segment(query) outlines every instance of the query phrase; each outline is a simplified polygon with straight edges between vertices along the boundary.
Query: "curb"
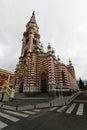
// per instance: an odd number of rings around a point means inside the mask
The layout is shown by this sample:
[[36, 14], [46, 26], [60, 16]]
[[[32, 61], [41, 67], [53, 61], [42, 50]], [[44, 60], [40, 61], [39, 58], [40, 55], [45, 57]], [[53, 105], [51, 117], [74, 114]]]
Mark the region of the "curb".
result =
[[49, 103], [46, 102], [33, 105], [17, 106], [12, 106], [11, 104], [11, 106], [3, 104], [1, 104], [0, 108], [2, 109], [6, 109], [16, 111], [30, 110], [37, 109], [39, 109], [52, 107], [57, 106], [61, 106], [70, 104], [81, 92], [79, 92], [73, 95], [73, 96], [62, 102], [56, 101], [58, 102], [47, 102]]
[[67, 105], [71, 103], [76, 97], [80, 95], [81, 91], [77, 93], [72, 97], [71, 98], [70, 100], [69, 98], [69, 102], [68, 100]]

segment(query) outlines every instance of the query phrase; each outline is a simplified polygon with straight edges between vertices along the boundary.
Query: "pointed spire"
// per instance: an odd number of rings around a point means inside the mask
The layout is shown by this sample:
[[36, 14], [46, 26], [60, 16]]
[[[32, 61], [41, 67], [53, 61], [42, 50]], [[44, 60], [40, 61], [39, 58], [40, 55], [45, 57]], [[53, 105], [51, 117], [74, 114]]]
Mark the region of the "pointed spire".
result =
[[32, 23], [36, 23], [35, 15], [35, 11], [33, 11], [30, 21]]
[[36, 25], [37, 30], [37, 32], [39, 28], [36, 21], [35, 15], [35, 11], [33, 11], [32, 15], [29, 22], [28, 22], [26, 26], [28, 29], [31, 25], [33, 28], [33, 24], [35, 28]]
[[34, 16], [35, 15], [35, 11], [33, 11], [32, 15]]

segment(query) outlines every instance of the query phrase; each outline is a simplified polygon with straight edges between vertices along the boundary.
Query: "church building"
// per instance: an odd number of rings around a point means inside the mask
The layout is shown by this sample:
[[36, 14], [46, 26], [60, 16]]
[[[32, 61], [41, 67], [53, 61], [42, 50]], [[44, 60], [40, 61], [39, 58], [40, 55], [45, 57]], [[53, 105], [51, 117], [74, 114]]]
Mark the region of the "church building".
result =
[[47, 52], [45, 52], [43, 46], [40, 41], [39, 27], [38, 26], [36, 21], [34, 12], [33, 12], [29, 22], [28, 22], [26, 26], [26, 30], [23, 34], [22, 45], [21, 54], [19, 58], [19, 61], [17, 65], [15, 70], [14, 83], [14, 87], [16, 91], [16, 92], [25, 93], [30, 96], [34, 96], [40, 93], [47, 93], [52, 96], [58, 96], [60, 91], [63, 91], [63, 93], [74, 92], [78, 91], [78, 86], [76, 81], [75, 72], [74, 68], [71, 61], [69, 59], [69, 64], [67, 65], [61, 62], [59, 57], [57, 58], [56, 59], [55, 53], [50, 44], [51, 43], [48, 43], [47, 50]]

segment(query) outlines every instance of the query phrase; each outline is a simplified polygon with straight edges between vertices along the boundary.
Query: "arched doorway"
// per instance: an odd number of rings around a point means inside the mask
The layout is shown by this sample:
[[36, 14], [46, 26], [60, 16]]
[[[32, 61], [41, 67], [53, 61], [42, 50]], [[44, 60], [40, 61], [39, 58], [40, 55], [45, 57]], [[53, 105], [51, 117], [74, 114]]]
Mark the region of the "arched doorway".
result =
[[47, 92], [47, 84], [46, 73], [44, 72], [42, 72], [41, 77], [41, 92], [43, 93]]
[[24, 82], [21, 82], [20, 87], [20, 91], [18, 92], [22, 93], [23, 91]]

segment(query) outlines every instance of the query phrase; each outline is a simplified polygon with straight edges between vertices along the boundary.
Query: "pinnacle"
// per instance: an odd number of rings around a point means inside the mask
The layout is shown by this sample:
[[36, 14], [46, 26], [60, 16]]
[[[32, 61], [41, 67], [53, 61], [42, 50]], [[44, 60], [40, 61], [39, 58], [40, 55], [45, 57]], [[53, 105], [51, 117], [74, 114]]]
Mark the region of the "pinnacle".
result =
[[35, 15], [35, 11], [33, 11], [30, 21], [32, 23], [36, 23]]
[[33, 11], [32, 16], [35, 16], [35, 11]]

